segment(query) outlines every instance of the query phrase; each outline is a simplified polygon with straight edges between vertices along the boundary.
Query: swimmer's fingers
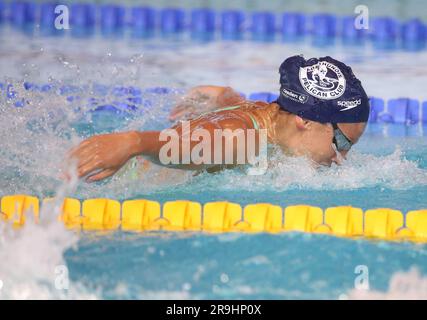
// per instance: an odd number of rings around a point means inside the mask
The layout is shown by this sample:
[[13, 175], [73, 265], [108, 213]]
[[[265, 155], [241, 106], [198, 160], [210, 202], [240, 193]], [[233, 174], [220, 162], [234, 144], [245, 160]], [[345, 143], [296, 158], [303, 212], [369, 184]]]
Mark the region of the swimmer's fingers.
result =
[[77, 161], [78, 163], [76, 164], [79, 164], [80, 160], [85, 153], [87, 154], [89, 150], [88, 150], [87, 146], [86, 148], [76, 148], [71, 151], [71, 149], [66, 155], [66, 160], [67, 164]]
[[86, 179], [87, 182], [93, 182], [97, 181], [102, 180], [111, 176], [118, 170], [115, 169], [106, 169], [96, 174], [91, 176]]
[[71, 155], [78, 151], [87, 146], [90, 145], [90, 141], [91, 140], [87, 139], [78, 144], [78, 145], [73, 147], [68, 150], [67, 155]]
[[76, 167], [78, 173], [83, 170], [86, 170], [83, 168], [89, 164], [95, 162], [94, 159], [93, 153], [89, 153], [85, 154], [78, 154], [67, 160], [66, 164], [66, 168], [71, 168], [71, 164], [73, 168]]
[[77, 170], [78, 170], [89, 163], [90, 162], [95, 162], [96, 159], [100, 157], [97, 157], [95, 151], [91, 149], [88, 149], [85, 151], [77, 155], [79, 156], [74, 159], [77, 159]]
[[84, 165], [78, 168], [77, 172], [79, 178], [86, 176], [92, 173], [93, 171], [100, 170], [104, 169], [99, 161], [100, 160], [95, 160], [93, 159]]
[[90, 149], [94, 149], [97, 145], [97, 140], [93, 138], [97, 136], [94, 136], [83, 141], [79, 144], [76, 146], [71, 148], [67, 153], [68, 158], [74, 158], [78, 157], [79, 154], [86, 151]]
[[77, 161], [77, 166], [79, 167], [91, 160], [93, 154], [96, 154], [96, 148], [92, 145], [86, 145], [83, 147], [79, 147], [74, 150], [68, 155], [68, 161]]

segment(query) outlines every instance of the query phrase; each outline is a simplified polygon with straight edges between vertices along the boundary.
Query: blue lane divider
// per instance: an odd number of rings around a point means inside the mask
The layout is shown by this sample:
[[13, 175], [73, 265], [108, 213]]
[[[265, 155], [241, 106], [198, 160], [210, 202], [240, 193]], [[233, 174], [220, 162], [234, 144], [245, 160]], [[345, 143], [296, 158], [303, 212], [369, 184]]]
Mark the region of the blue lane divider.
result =
[[[321, 13], [310, 15], [294, 12], [283, 12], [276, 26], [276, 13], [265, 11], [246, 12], [241, 10], [223, 10], [221, 14], [209, 8], [194, 8], [189, 11], [176, 7], [168, 7], [160, 9], [156, 9], [149, 7], [128, 7], [116, 4], [96, 4], [80, 2], [70, 4], [70, 16], [71, 34], [79, 37], [92, 35], [97, 27], [104, 36], [123, 35], [126, 28], [130, 28], [131, 35], [139, 37], [152, 36], [156, 29], [160, 30], [162, 34], [178, 34], [186, 30], [190, 31], [193, 38], [210, 40], [214, 39], [214, 33], [219, 30], [223, 40], [238, 40], [244, 38], [243, 34], [248, 31], [252, 40], [273, 41], [278, 33], [282, 41], [294, 40], [308, 35], [312, 36], [314, 45], [331, 45], [338, 36], [344, 44], [363, 44], [365, 39], [373, 43], [374, 48], [383, 49], [403, 48], [410, 51], [425, 49], [427, 40], [427, 31], [425, 23], [418, 19], [412, 19], [402, 23], [391, 17], [375, 17], [371, 19], [369, 30], [357, 30], [354, 25], [354, 17], [350, 16], [341, 17], [326, 13]], [[65, 30], [56, 30], [52, 32], [54, 28], [54, 20], [57, 15], [54, 11], [57, 1], [39, 3], [35, 2], [14, 0], [7, 2], [0, 0], [0, 22], [9, 20], [10, 24], [18, 29], [31, 33], [36, 25], [40, 24], [42, 35], [52, 35], [64, 34]], [[244, 27], [247, 21], [250, 28]], [[311, 22], [309, 27], [306, 22]]]
[[50, 36], [53, 35], [59, 35], [61, 34], [60, 30], [55, 29], [55, 20], [57, 16], [55, 13], [55, 9], [58, 4], [59, 3], [53, 2], [46, 2], [41, 4], [40, 11], [40, 19], [39, 17], [40, 24], [40, 28], [42, 35]]
[[401, 28], [402, 42], [404, 48], [410, 50], [415, 50], [424, 49], [426, 45], [427, 35], [427, 29], [426, 25], [422, 23], [419, 19], [413, 19], [404, 23]]
[[191, 11], [191, 23], [190, 21], [191, 36], [193, 40], [209, 41], [214, 38], [214, 33], [216, 25], [216, 15], [213, 10], [204, 8], [196, 9]]
[[304, 15], [300, 13], [290, 12], [282, 14], [282, 18], [281, 31], [283, 41], [292, 40], [297, 40], [303, 37], [305, 33], [306, 29], [306, 20]]
[[[90, 89], [96, 98], [90, 98], [91, 103], [101, 108], [98, 110], [111, 110], [115, 108], [121, 111], [134, 111], [141, 107], [148, 107], [152, 106], [151, 100], [156, 96], [160, 95], [177, 94], [184, 94], [184, 90], [167, 87], [154, 87], [141, 89], [133, 86], [110, 86], [99, 84], [94, 84], [90, 87], [80, 87], [72, 85], [64, 85], [57, 87], [51, 84], [38, 85], [33, 83], [25, 82], [23, 84], [24, 89], [28, 91], [49, 92], [55, 91], [56, 93], [67, 97], [70, 102], [78, 100]], [[421, 102], [415, 99], [407, 98], [398, 98], [386, 100], [376, 97], [370, 97], [370, 102], [371, 110], [368, 123], [390, 123], [411, 125], [420, 123], [427, 124], [427, 101]], [[18, 107], [23, 107], [26, 103], [24, 99], [18, 97], [17, 91], [12, 84], [0, 83], [0, 94], [12, 102]], [[278, 98], [278, 94], [270, 92], [253, 92], [248, 95], [248, 100], [258, 101], [273, 102]], [[113, 103], [99, 104], [99, 99], [108, 95], [116, 98]], [[243, 93], [239, 93], [244, 97], [247, 96]]]
[[341, 37], [344, 43], [347, 44], [360, 44], [366, 39], [367, 31], [366, 29], [359, 29], [355, 28], [355, 24], [354, 17], [352, 16], [346, 16], [348, 17], [343, 17], [341, 21]]
[[121, 34], [125, 25], [125, 8], [117, 5], [102, 5], [100, 12], [100, 21], [101, 31], [103, 35]]
[[313, 45], [318, 46], [333, 45], [335, 37], [337, 33], [337, 18], [330, 14], [323, 13], [321, 14], [316, 14], [312, 16], [311, 27], [311, 32], [313, 36], [312, 41], [313, 39]]
[[91, 4], [83, 3], [73, 3], [70, 8], [70, 22], [71, 32], [73, 36], [81, 37], [90, 35], [94, 34], [96, 11], [96, 6]]
[[154, 9], [150, 7], [131, 7], [131, 12], [129, 26], [131, 27], [132, 35], [135, 37], [149, 37], [153, 35], [155, 28], [155, 24], [156, 22], [155, 17], [155, 13], [156, 13]]
[[26, 90], [31, 91], [49, 92], [50, 91], [54, 88], [53, 87], [51, 84], [37, 85], [33, 83], [26, 82], [25, 81], [23, 85]]
[[172, 34], [184, 31], [184, 26], [185, 20], [184, 22], [185, 13], [183, 9], [177, 8], [163, 8], [160, 13], [160, 19], [161, 31], [165, 34]]
[[312, 21], [311, 30], [313, 35], [319, 37], [330, 38], [335, 37], [336, 33], [337, 23], [337, 18], [330, 14], [322, 13], [320, 14], [316, 14], [312, 16]]
[[23, 27], [26, 25], [35, 23], [35, 11], [36, 5], [33, 3], [25, 1], [16, 1], [11, 3], [10, 18], [11, 24], [18, 27]]
[[418, 122], [419, 110], [419, 103], [416, 99], [400, 98], [398, 99], [392, 99], [388, 101], [388, 111], [391, 115], [394, 123], [405, 123], [412, 124]]
[[0, 24], [2, 24], [4, 22], [5, 8], [4, 4], [2, 0], [0, 0]]
[[426, 123], [427, 123], [427, 101], [424, 101], [420, 109], [419, 122]]
[[258, 100], [268, 102], [270, 103], [274, 101], [278, 98], [278, 95], [274, 93], [268, 92], [254, 92], [249, 95], [249, 100], [254, 100], [254, 101]]
[[397, 123], [406, 124], [427, 123], [427, 113], [425, 102], [422, 104], [416, 99], [405, 98], [391, 99], [386, 103], [383, 99], [380, 98], [370, 97], [371, 109], [369, 122], [374, 123], [376, 122], [381, 123]]
[[213, 10], [205, 8], [200, 8], [198, 9], [193, 9], [191, 13], [191, 31], [194, 33], [205, 33], [214, 32], [215, 28], [215, 13]]
[[252, 35], [252, 39], [257, 40], [274, 40], [274, 35], [276, 30], [275, 21], [275, 15], [270, 12], [254, 12], [251, 17], [251, 28], [250, 28]]
[[395, 49], [397, 45], [398, 35], [398, 22], [394, 19], [390, 17], [379, 17], [373, 19], [372, 24], [372, 31], [371, 35], [373, 40], [374, 47], [381, 49]]
[[221, 35], [224, 40], [237, 40], [242, 39], [243, 35], [243, 25], [245, 20], [245, 16], [243, 12], [238, 10], [226, 10], [221, 13]]
[[384, 100], [380, 98], [372, 97], [370, 99], [370, 108], [371, 106], [370, 114], [368, 122], [373, 123], [378, 122], [379, 120], [380, 115], [384, 112], [385, 106]]

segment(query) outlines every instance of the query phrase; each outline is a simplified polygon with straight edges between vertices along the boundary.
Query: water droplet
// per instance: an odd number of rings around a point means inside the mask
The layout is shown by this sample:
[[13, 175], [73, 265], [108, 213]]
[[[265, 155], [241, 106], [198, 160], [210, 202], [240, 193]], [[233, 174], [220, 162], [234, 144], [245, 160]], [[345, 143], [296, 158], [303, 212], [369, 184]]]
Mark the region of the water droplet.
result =
[[349, 299], [347, 295], [345, 294], [340, 294], [338, 298], [340, 300], [348, 300]]
[[189, 291], [191, 288], [191, 284], [189, 283], [184, 283], [182, 287], [183, 290], [185, 291]]
[[229, 279], [228, 275], [224, 273], [222, 273], [220, 277], [221, 282], [224, 283], [228, 283]]

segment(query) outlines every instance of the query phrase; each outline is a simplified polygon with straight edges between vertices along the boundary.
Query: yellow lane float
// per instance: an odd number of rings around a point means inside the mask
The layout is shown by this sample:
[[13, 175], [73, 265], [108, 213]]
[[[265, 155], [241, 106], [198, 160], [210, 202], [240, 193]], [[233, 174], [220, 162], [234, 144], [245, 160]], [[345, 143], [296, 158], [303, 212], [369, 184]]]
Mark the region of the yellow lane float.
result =
[[[141, 232], [155, 230], [205, 232], [213, 233], [232, 232], [246, 232], [250, 233], [263, 232], [273, 233], [294, 231], [309, 233], [322, 233], [342, 237], [390, 240], [407, 240], [417, 242], [427, 242], [427, 209], [409, 211], [405, 216], [401, 211], [387, 208], [380, 208], [365, 210], [349, 206], [330, 207], [326, 209], [305, 205], [295, 205], [284, 207], [267, 203], [248, 204], [244, 207], [238, 204], [224, 201], [208, 202], [203, 205], [197, 202], [184, 200], [168, 201], [162, 205], [158, 202], [144, 199], [128, 200], [121, 202], [107, 198], [88, 199], [81, 201], [77, 199], [67, 198], [56, 208], [59, 219], [67, 229], [91, 231], [108, 231], [121, 230], [129, 232]], [[38, 224], [41, 209], [53, 201], [53, 198], [46, 198], [41, 203], [37, 197], [26, 195], [6, 195], [1, 198], [1, 219], [18, 228], [24, 226], [29, 214], [33, 215], [34, 221]]]

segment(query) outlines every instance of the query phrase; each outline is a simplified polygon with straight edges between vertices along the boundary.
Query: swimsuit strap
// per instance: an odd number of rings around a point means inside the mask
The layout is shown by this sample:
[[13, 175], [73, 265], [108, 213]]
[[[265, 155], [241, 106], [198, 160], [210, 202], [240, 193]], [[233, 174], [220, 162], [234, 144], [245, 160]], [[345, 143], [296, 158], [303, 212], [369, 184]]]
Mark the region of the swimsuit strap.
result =
[[[207, 114], [216, 112], [233, 110], [237, 109], [241, 107], [241, 105], [237, 105], [233, 106], [229, 106], [217, 109], [213, 111], [207, 112], [200, 115], [201, 116], [207, 115]], [[260, 127], [257, 121], [253, 115], [249, 113], [250, 114], [248, 114], [253, 124], [253, 126], [255, 130], [259, 130], [260, 128]]]

